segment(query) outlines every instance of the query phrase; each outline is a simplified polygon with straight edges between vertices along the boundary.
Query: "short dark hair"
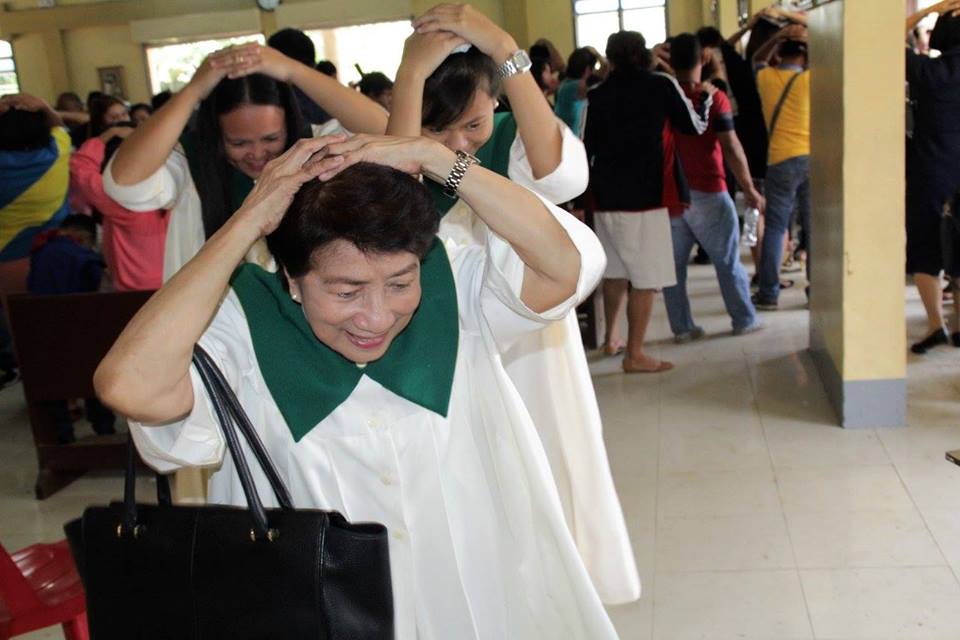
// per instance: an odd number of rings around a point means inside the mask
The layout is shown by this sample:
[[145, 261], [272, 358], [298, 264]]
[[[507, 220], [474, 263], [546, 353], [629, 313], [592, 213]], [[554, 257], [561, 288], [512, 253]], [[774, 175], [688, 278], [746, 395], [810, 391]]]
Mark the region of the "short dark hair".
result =
[[31, 151], [41, 149], [47, 146], [50, 142], [51, 130], [45, 113], [16, 109], [10, 109], [0, 115], [0, 150], [7, 151]]
[[165, 103], [171, 99], [173, 95], [170, 90], [164, 90], [157, 94], [152, 97], [150, 102], [153, 110], [157, 110], [161, 108]]
[[500, 78], [497, 64], [488, 56], [474, 46], [465, 52], [453, 54], [447, 57], [427, 79], [424, 89], [422, 116], [422, 125], [442, 129], [454, 122], [467, 108], [478, 90], [482, 90], [492, 97], [498, 97], [500, 93]]
[[779, 46], [779, 50], [778, 52], [781, 57], [789, 58], [807, 55], [808, 48], [806, 43], [798, 40], [786, 40]]
[[435, 205], [427, 189], [414, 177], [389, 167], [368, 163], [359, 163], [344, 170], [328, 181], [311, 180], [300, 188], [277, 229], [267, 237], [268, 246], [281, 269], [294, 279], [310, 271], [317, 250], [338, 239], [349, 241], [364, 253], [392, 253], [407, 251], [423, 258], [432, 245], [439, 223]]
[[364, 74], [357, 86], [361, 93], [367, 96], [374, 98], [393, 88], [394, 84], [384, 73], [377, 71]]
[[71, 229], [86, 232], [92, 235], [95, 240], [96, 236], [96, 223], [92, 216], [84, 214], [72, 214], [65, 217], [59, 225], [60, 230]]
[[316, 63], [316, 70], [328, 76], [336, 78], [337, 74], [337, 68], [331, 61], [327, 60], [322, 60]]
[[695, 35], [688, 33], [683, 33], [673, 37], [670, 48], [670, 61], [672, 66], [679, 71], [689, 71], [695, 68], [700, 62], [702, 50], [701, 45], [698, 39]]
[[584, 46], [573, 51], [568, 58], [566, 72], [566, 77], [577, 80], [581, 78], [587, 69], [593, 69], [597, 62], [597, 56], [589, 49]]
[[271, 35], [267, 41], [267, 45], [279, 51], [288, 57], [298, 61], [310, 67], [314, 66], [316, 59], [315, 47], [311, 39], [301, 30], [290, 28], [285, 28]]
[[536, 58], [532, 60], [531, 73], [541, 91], [544, 91], [547, 87], [544, 82], [543, 77], [543, 72], [548, 69], [552, 72], [552, 67], [549, 58]]
[[92, 107], [92, 103], [97, 100], [108, 95], [98, 90], [93, 90], [88, 93], [86, 101], [86, 105], [88, 110]]
[[606, 47], [606, 57], [616, 68], [623, 69], [630, 68], [638, 70], [648, 70], [652, 63], [652, 55], [647, 48], [645, 39], [639, 32], [631, 31], [621, 31], [609, 35]]
[[699, 29], [696, 34], [702, 48], [721, 48], [724, 41], [724, 39], [721, 33], [716, 27], [706, 26]]
[[61, 111], [75, 111], [76, 109], [70, 107], [67, 103], [73, 103], [74, 107], [79, 106], [80, 111], [85, 108], [84, 104], [77, 93], [73, 92], [63, 92], [58, 97], [56, 103], [56, 110]]
[[153, 114], [153, 108], [150, 104], [144, 103], [137, 103], [129, 106], [129, 112], [131, 115], [135, 112], [139, 110], [146, 110], [149, 114]]
[[551, 59], [551, 53], [548, 47], [543, 44], [533, 44], [529, 50], [529, 57], [534, 61], [539, 59], [544, 60], [549, 63]]

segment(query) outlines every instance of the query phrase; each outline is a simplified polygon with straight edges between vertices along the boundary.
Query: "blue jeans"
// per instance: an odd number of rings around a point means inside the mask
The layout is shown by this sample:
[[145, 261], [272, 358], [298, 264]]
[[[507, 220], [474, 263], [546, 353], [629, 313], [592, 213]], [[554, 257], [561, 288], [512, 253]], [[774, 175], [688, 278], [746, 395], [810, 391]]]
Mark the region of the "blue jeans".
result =
[[673, 247], [677, 280], [677, 285], [662, 290], [672, 332], [677, 336], [691, 331], [695, 328], [686, 287], [687, 265], [694, 242], [700, 244], [709, 256], [714, 266], [725, 307], [732, 320], [734, 330], [743, 329], [756, 324], [756, 311], [750, 299], [749, 279], [739, 257], [739, 227], [735, 205], [728, 192], [711, 193], [691, 191], [691, 206], [682, 216], [671, 219]]
[[[801, 226], [806, 229], [809, 245], [810, 211], [809, 156], [797, 156], [768, 167], [764, 188], [766, 200], [765, 223], [759, 271], [759, 297], [765, 301], [777, 301], [779, 294], [779, 276], [783, 255], [783, 244], [784, 236], [788, 229], [793, 211], [798, 208]], [[811, 252], [808, 247], [807, 270], [809, 275], [810, 256]]]

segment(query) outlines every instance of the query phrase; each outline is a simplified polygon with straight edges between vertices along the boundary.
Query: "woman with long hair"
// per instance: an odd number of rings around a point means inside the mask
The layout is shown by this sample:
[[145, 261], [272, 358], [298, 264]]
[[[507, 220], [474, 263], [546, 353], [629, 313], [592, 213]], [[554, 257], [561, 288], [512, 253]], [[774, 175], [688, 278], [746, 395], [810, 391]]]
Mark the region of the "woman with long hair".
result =
[[[398, 72], [388, 132], [400, 135], [421, 135], [441, 143], [451, 150], [476, 155], [485, 167], [532, 190], [555, 204], [571, 200], [584, 191], [589, 173], [581, 140], [556, 117], [529, 71], [530, 61], [507, 32], [468, 5], [439, 5], [413, 21], [417, 31], [408, 39]], [[574, 310], [561, 321], [529, 335], [504, 351], [503, 363], [532, 417], [546, 449], [567, 519], [582, 557], [603, 601], [610, 604], [632, 601], [639, 597], [640, 586], [629, 539], [607, 459], [598, 407]], [[484, 244], [488, 228], [467, 204], [433, 189], [441, 217], [439, 236], [459, 244]], [[514, 111], [494, 113], [502, 89]]]
[[[318, 72], [267, 47], [254, 43], [223, 49], [207, 57], [187, 86], [177, 93], [125, 140], [103, 174], [106, 194], [130, 210], [171, 209], [164, 259], [164, 280], [168, 279], [199, 251], [205, 240], [218, 230], [247, 195], [266, 164], [312, 131], [303, 122], [290, 85], [297, 87], [337, 119], [343, 127], [355, 132], [382, 133], [386, 125], [386, 113], [370, 100]], [[270, 258], [263, 244], [253, 248], [249, 259], [268, 265]], [[186, 127], [198, 106], [196, 124], [191, 131]]]

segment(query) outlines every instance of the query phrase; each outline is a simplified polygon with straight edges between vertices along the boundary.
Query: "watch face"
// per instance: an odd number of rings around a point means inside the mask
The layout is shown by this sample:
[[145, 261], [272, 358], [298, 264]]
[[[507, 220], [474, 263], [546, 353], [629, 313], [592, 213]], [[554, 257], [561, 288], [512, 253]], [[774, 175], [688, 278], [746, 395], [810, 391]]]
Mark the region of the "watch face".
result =
[[263, 10], [267, 11], [271, 11], [275, 10], [280, 3], [280, 0], [257, 0], [258, 6]]

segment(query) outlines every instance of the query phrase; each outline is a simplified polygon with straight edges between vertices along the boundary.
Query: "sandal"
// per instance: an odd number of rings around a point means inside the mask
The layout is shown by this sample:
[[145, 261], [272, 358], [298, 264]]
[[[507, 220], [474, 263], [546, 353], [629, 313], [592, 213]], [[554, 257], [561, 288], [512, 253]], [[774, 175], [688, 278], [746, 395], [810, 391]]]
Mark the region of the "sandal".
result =
[[924, 354], [932, 348], [939, 346], [948, 344], [950, 340], [945, 329], [940, 329], [933, 332], [925, 338], [911, 346], [911, 351], [916, 354]]

